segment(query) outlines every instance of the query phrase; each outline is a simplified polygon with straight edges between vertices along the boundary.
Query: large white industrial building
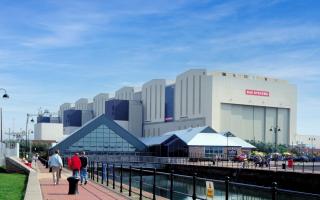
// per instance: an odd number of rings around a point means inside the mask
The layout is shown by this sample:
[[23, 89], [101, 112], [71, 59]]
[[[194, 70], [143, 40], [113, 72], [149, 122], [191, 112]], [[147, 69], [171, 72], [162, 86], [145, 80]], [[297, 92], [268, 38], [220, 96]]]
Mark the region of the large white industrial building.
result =
[[152, 84], [149, 94], [152, 97], [142, 99], [144, 106], [144, 136], [159, 135], [169, 131], [184, 129], [190, 127], [195, 127], [207, 125], [212, 127], [218, 131], [229, 131], [235, 134], [242, 139], [260, 141], [266, 142], [288, 144], [292, 142], [296, 133], [296, 98], [297, 94], [296, 87], [286, 81], [282, 80], [258, 76], [253, 76], [241, 74], [218, 72], [209, 73], [203, 69], [194, 69], [183, 73], [177, 76], [175, 83], [174, 94], [174, 111], [173, 116], [174, 120], [170, 121], [166, 121], [167, 116], [161, 116], [165, 109], [164, 105], [161, 101], [163, 97], [164, 80], [158, 80], [147, 82]]
[[[174, 81], [162, 79], [153, 79], [143, 84], [140, 91], [137, 91], [131, 86], [121, 88], [115, 92], [115, 97], [111, 98], [107, 93], [102, 93], [94, 97], [91, 103], [87, 99], [82, 98], [75, 102], [74, 106], [68, 103], [60, 105], [59, 116], [63, 123], [63, 113], [73, 110], [92, 111], [92, 117], [97, 117], [107, 112], [106, 102], [115, 100], [128, 101], [132, 105], [133, 101], [141, 102], [143, 109], [138, 109], [131, 113], [125, 109], [118, 109], [110, 111], [114, 115], [125, 110], [129, 113], [127, 118], [128, 122], [117, 122], [120, 124], [126, 124], [124, 128], [129, 129], [129, 126], [134, 127], [135, 135], [144, 137], [161, 135], [170, 131], [180, 130], [192, 127], [209, 126], [220, 132], [230, 131], [237, 136], [243, 139], [282, 144], [291, 144], [295, 139], [296, 132], [297, 92], [296, 87], [286, 81], [262, 76], [255, 76], [243, 74], [220, 72], [209, 72], [204, 69], [192, 69], [178, 75]], [[129, 121], [134, 119], [136, 114], [139, 120]]]

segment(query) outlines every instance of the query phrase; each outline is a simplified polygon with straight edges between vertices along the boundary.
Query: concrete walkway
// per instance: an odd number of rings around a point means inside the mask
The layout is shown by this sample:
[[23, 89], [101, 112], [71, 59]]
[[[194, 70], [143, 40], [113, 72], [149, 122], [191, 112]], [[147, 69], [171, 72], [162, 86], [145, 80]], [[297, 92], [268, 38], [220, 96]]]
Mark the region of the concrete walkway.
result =
[[44, 200], [109, 200], [114, 199], [118, 200], [127, 199], [126, 197], [116, 193], [104, 187], [94, 183], [88, 180], [88, 184], [84, 185], [78, 187], [80, 193], [76, 195], [68, 195], [68, 187], [67, 177], [71, 176], [71, 172], [63, 168], [62, 174], [62, 178], [58, 186], [53, 184], [52, 175], [49, 171], [49, 169], [44, 166], [38, 161], [36, 166], [34, 166], [38, 172], [38, 177], [40, 184], [42, 195]]

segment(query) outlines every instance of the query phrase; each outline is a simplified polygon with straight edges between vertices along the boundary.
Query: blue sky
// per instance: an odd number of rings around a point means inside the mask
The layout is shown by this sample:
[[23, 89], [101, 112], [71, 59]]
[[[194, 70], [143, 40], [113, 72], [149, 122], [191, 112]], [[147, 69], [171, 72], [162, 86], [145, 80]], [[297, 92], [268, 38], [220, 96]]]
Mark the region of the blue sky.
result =
[[6, 88], [10, 96], [9, 100], [1, 100], [0, 104], [4, 110], [4, 129], [25, 129], [26, 113], [36, 113], [41, 108], [56, 112], [59, 105], [65, 102], [73, 102], [81, 97], [91, 98], [99, 92], [112, 92], [125, 85], [139, 86], [144, 82], [154, 78], [174, 79], [176, 75], [190, 68], [205, 68], [209, 71], [218, 70], [270, 76], [287, 80], [298, 86], [298, 134], [320, 134], [318, 126], [320, 115], [320, 1], [300, 0], [240, 0], [232, 1], [180, 0], [174, 1], [164, 0], [154, 1], [144, 0], [112, 1], [52, 0], [24, 1], [0, 0], [0, 87]]

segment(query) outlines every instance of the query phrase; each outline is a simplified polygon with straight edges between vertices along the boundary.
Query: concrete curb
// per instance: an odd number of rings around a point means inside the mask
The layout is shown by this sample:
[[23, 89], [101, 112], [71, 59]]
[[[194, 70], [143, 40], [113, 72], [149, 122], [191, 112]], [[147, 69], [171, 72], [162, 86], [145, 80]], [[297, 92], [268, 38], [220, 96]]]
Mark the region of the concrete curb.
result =
[[6, 159], [15, 167], [28, 174], [28, 181], [25, 194], [24, 200], [42, 200], [42, 194], [40, 184], [38, 178], [38, 174], [35, 170], [28, 167], [21, 162], [19, 158], [13, 157], [7, 157]]

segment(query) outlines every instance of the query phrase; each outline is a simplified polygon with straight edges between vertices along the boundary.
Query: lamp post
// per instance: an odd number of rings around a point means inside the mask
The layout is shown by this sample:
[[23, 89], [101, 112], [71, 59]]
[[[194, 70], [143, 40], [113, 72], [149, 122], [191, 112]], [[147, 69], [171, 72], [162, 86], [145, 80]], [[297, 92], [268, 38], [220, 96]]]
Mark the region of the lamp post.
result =
[[229, 132], [226, 133], [227, 141], [227, 159], [229, 162], [229, 149], [228, 144]]
[[310, 136], [309, 141], [311, 141], [311, 146], [312, 154], [312, 158], [314, 156], [313, 147], [313, 142], [317, 139], [315, 137], [311, 137]]
[[[1, 125], [0, 129], [1, 135], [0, 133], [1, 137], [1, 144], [3, 140], [3, 134], [2, 130], [3, 124], [2, 126], [3, 122], [2, 117], [3, 119], [2, 110], [2, 106], [0, 109], [1, 120], [1, 124], [0, 127]], [[0, 88], [1, 91], [4, 91], [4, 93], [2, 97], [2, 98], [7, 99], [9, 98], [9, 94], [8, 96], [6, 89], [2, 88]]]
[[[34, 114], [31, 114], [27, 113], [26, 128], [26, 132], [25, 130], [26, 136], [26, 141], [25, 146], [26, 144], [25, 151], [25, 155], [27, 155], [27, 153], [28, 143], [30, 143], [30, 141], [28, 142], [28, 139], [31, 139], [29, 138], [28, 129], [29, 117], [38, 116]], [[29, 151], [30, 155], [28, 156], [31, 156], [31, 152], [30, 148], [31, 150], [31, 146], [30, 144]], [[31, 118], [30, 122], [34, 123], [32, 122], [34, 122], [33, 118]]]
[[274, 126], [273, 128], [273, 126], [269, 129], [271, 133], [272, 132], [273, 132], [275, 136], [275, 153], [277, 150], [277, 142], [278, 132], [282, 131], [281, 130], [279, 126]]

